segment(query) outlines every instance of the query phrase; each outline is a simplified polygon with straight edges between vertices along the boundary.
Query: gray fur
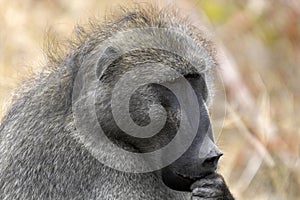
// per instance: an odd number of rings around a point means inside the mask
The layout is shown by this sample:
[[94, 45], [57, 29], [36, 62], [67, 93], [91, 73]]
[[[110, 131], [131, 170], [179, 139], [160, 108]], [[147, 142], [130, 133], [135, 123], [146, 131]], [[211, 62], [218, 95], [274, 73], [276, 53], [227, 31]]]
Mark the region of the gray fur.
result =
[[[190, 198], [190, 194], [185, 192], [179, 192], [172, 190], [165, 186], [155, 173], [136, 174], [120, 172], [105, 166], [95, 159], [80, 140], [80, 133], [76, 129], [72, 112], [72, 103], [73, 83], [79, 68], [94, 51], [99, 44], [118, 32], [143, 27], [160, 27], [168, 29], [175, 29], [188, 35], [193, 38], [196, 44], [205, 49], [207, 55], [203, 58], [204, 62], [203, 67], [212, 69], [215, 65], [212, 48], [209, 41], [202, 38], [201, 33], [185, 21], [180, 19], [174, 11], [161, 10], [150, 6], [146, 8], [138, 7], [124, 10], [104, 23], [95, 24], [91, 26], [90, 30], [81, 31], [77, 44], [64, 56], [59, 55], [62, 59], [53, 60], [49, 64], [46, 71], [25, 83], [20, 90], [18, 96], [12, 104], [10, 109], [2, 121], [0, 128], [1, 139], [0, 148], [0, 199], [8, 200], [15, 199], [69, 199], [134, 200], [139, 199], [156, 200], [160, 199], [169, 200], [181, 200]], [[118, 65], [117, 72], [105, 78], [109, 84], [118, 73], [123, 73], [127, 71], [128, 64], [136, 64], [153, 60], [180, 65], [183, 74], [189, 70], [183, 61], [173, 60], [167, 55], [162, 55], [157, 52], [150, 54], [139, 52], [141, 56], [130, 55]], [[191, 51], [190, 47], [182, 45], [179, 41], [172, 41], [181, 45], [182, 50], [193, 56], [203, 52], [197, 52]], [[110, 88], [105, 86], [103, 90], [103, 96]], [[129, 45], [125, 40], [123, 45]], [[209, 73], [210, 69], [205, 72]]]

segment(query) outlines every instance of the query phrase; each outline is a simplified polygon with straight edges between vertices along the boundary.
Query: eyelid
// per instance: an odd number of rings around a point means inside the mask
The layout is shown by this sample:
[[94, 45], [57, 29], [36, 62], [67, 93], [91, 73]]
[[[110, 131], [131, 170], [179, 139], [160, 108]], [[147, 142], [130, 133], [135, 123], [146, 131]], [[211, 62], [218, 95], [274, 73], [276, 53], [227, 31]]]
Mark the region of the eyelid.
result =
[[195, 79], [200, 77], [204, 79], [202, 80], [205, 80], [205, 74], [203, 73], [189, 73], [179, 76], [167, 79], [166, 82], [176, 82], [178, 80], [182, 78], [187, 79]]

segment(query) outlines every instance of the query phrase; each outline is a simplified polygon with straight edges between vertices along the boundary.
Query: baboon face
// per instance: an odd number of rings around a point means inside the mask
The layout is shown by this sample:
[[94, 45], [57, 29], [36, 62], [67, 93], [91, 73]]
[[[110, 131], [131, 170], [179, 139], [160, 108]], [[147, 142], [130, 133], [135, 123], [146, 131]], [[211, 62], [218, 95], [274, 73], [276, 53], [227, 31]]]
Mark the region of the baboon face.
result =
[[162, 177], [165, 184], [171, 188], [175, 190], [184, 191], [190, 191], [190, 186], [194, 181], [214, 172], [216, 170], [218, 161], [222, 154], [215, 145], [212, 133], [210, 121], [206, 104], [207, 93], [207, 89], [203, 75], [194, 74], [185, 76], [185, 77], [189, 82], [192, 86], [197, 96], [199, 105], [200, 115], [199, 127], [198, 128], [197, 133], [190, 147], [184, 152], [182, 156], [170, 165], [162, 169]]
[[[206, 83], [205, 73], [198, 73], [188, 68], [188, 66], [181, 68], [180, 62], [175, 57], [173, 62], [165, 61], [166, 65], [171, 66], [183, 75], [180, 77], [165, 77], [164, 83], [152, 83], [143, 85], [139, 87], [130, 95], [129, 106], [129, 111], [130, 117], [137, 126], [144, 127], [152, 123], [152, 119], [165, 121], [164, 126], [155, 134], [151, 136], [143, 137], [144, 132], [139, 132], [140, 135], [132, 136], [130, 132], [126, 132], [118, 127], [111, 110], [112, 107], [111, 100], [113, 93], [112, 89], [124, 74], [124, 68], [128, 70], [136, 69], [140, 66], [134, 60], [147, 55], [151, 58], [152, 52], [144, 53], [142, 55], [132, 54], [118, 59], [98, 78], [102, 86], [97, 99], [99, 112], [98, 117], [102, 127], [108, 138], [116, 144], [128, 151], [139, 153], [150, 153], [162, 148], [170, 143], [175, 137], [181, 124], [182, 118], [182, 114], [190, 115], [189, 111], [183, 110], [177, 97], [165, 84], [170, 84], [177, 88], [186, 99], [190, 99], [188, 89], [181, 81], [187, 81], [196, 95], [200, 121], [195, 136], [187, 149], [183, 149], [180, 157], [159, 171], [159, 176], [167, 186], [175, 190], [184, 191], [190, 191], [191, 184], [196, 180], [206, 175], [215, 171], [217, 167], [218, 160], [222, 154], [215, 145], [213, 139], [207, 105], [209, 93], [209, 89]], [[181, 149], [181, 144], [185, 142], [185, 137], [188, 132], [187, 130], [177, 142], [178, 148]], [[168, 157], [170, 152], [161, 153], [161, 157], [156, 159], [162, 161]], [[194, 120], [195, 116], [188, 116], [188, 121]], [[142, 61], [157, 64], [150, 59]], [[159, 109], [154, 109], [159, 104], [163, 110]], [[154, 164], [150, 160], [149, 165]], [[126, 91], [126, 84], [123, 89]], [[105, 87], [106, 91], [102, 92]], [[163, 116], [165, 113], [166, 119]]]

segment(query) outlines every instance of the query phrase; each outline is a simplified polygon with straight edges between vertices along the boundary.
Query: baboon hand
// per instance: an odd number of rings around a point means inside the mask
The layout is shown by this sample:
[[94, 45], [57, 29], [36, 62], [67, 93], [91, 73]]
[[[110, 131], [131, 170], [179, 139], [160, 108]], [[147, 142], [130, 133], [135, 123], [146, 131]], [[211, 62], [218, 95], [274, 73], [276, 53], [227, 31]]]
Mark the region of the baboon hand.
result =
[[194, 183], [193, 183], [191, 187], [192, 193], [191, 200], [208, 200], [206, 199], [213, 200], [234, 200], [234, 199], [229, 190], [225, 182], [224, 178], [220, 175], [216, 173], [214, 173], [206, 176], [198, 180]]

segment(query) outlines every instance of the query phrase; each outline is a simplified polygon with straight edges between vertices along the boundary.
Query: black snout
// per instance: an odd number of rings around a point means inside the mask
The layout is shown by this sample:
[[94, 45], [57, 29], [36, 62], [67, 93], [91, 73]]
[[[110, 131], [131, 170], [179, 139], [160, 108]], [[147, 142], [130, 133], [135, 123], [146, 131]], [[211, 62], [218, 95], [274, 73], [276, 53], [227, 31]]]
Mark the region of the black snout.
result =
[[187, 164], [189, 160], [187, 159], [190, 157], [184, 157], [178, 160], [170, 166], [166, 167], [167, 168], [162, 169], [162, 175], [163, 181], [166, 185], [172, 189], [180, 191], [190, 191], [191, 184], [209, 174], [214, 173], [217, 168], [219, 158], [223, 155], [216, 147], [211, 149], [211, 150], [203, 159], [199, 158], [198, 162]]

